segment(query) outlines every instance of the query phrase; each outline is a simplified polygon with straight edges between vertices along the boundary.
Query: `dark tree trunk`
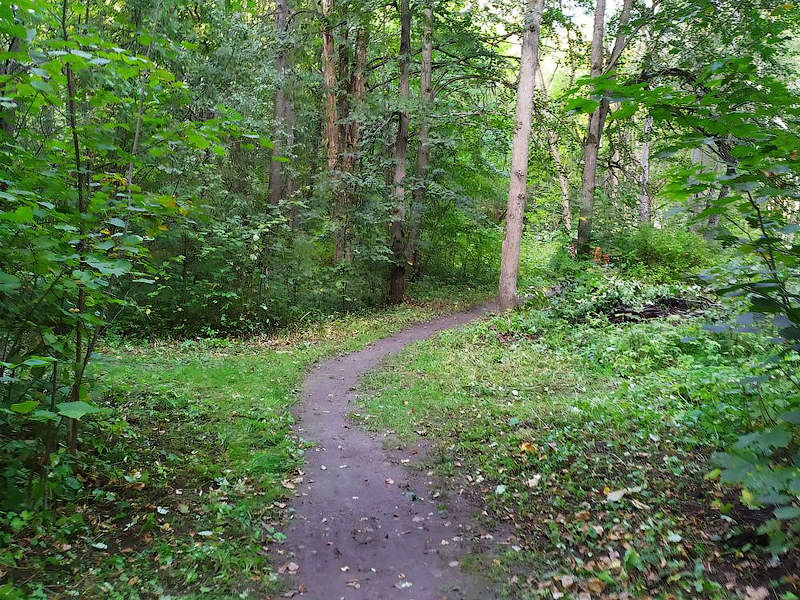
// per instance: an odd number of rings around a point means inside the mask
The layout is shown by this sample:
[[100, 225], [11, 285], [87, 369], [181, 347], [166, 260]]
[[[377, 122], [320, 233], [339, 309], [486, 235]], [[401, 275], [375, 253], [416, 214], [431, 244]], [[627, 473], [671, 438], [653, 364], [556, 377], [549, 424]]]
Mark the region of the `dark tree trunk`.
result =
[[390, 274], [390, 301], [395, 304], [404, 301], [408, 257], [407, 253], [406, 222], [406, 197], [407, 150], [409, 134], [409, 118], [407, 105], [410, 93], [410, 75], [409, 71], [410, 55], [410, 38], [411, 16], [408, 0], [400, 0], [401, 35], [400, 40], [400, 88], [399, 95], [401, 103], [397, 137], [395, 145], [395, 168], [393, 180], [395, 205], [394, 217], [390, 226], [391, 246], [393, 262]]
[[283, 166], [281, 162], [275, 159], [282, 156], [287, 136], [287, 92], [286, 88], [287, 66], [287, 59], [286, 36], [288, 29], [288, 0], [277, 0], [276, 13], [276, 31], [279, 41], [279, 48], [276, 60], [276, 70], [278, 78], [278, 88], [274, 101], [274, 111], [275, 133], [273, 137], [273, 149], [269, 172], [269, 203], [276, 206], [283, 197]]

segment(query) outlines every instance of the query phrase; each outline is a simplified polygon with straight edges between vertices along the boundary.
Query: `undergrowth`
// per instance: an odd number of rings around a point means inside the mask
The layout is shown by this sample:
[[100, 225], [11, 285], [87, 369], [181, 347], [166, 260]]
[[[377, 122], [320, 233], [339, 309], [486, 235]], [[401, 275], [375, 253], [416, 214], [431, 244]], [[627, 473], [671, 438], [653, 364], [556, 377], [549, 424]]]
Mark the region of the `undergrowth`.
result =
[[[438, 335], [435, 339], [413, 345], [376, 374], [364, 403], [372, 426], [391, 428], [403, 439], [417, 438], [419, 432], [435, 431], [433, 459], [442, 475], [455, 478], [452, 487], [465, 489], [483, 506], [488, 523], [513, 532], [504, 547], [512, 548], [492, 558], [476, 555], [473, 567], [489, 573], [509, 598], [764, 598], [797, 599], [798, 551], [792, 548], [792, 523], [775, 518], [769, 503], [754, 478], [772, 477], [769, 470], [751, 471], [750, 479], [736, 481], [724, 463], [743, 432], [761, 430], [766, 419], [796, 406], [797, 392], [785, 378], [771, 377], [767, 365], [775, 350], [768, 331], [741, 333], [708, 325], [731, 317], [737, 307], [702, 288], [670, 279], [654, 284], [628, 278], [626, 271], [557, 258], [538, 262], [556, 266], [552, 298], [537, 298], [523, 309]], [[773, 469], [791, 467], [791, 453], [765, 457]], [[629, 321], [612, 322], [622, 306]], [[773, 535], [776, 521], [789, 541]], [[760, 438], [748, 443], [773, 448]], [[647, 312], [660, 301], [658, 313]]]
[[[283, 541], [281, 530], [294, 475], [302, 465], [305, 442], [292, 437], [290, 408], [302, 375], [312, 363], [331, 354], [354, 350], [416, 322], [466, 308], [483, 298], [480, 291], [462, 290], [460, 301], [433, 297], [378, 313], [324, 320], [274, 336], [257, 337], [246, 341], [209, 338], [141, 343], [115, 339], [100, 350], [91, 373], [93, 398], [103, 411], [83, 418], [78, 454], [74, 456], [62, 448], [52, 454], [46, 503], [26, 504], [23, 495], [26, 482], [39, 476], [29, 468], [36, 461], [3, 434], [4, 492], [0, 499], [0, 573], [8, 577], [0, 587], [0, 598], [101, 598], [105, 599], [172, 598], [256, 598], [279, 586], [268, 548]], [[22, 420], [10, 423], [17, 439], [25, 439], [15, 431], [26, 426]]]

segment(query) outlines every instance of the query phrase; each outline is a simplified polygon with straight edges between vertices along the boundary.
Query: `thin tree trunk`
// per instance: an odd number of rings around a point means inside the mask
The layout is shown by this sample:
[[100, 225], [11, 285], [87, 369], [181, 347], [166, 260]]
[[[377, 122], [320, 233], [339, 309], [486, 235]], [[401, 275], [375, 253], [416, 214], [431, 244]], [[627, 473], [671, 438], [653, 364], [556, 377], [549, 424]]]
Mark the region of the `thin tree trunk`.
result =
[[[138, 149], [141, 132], [142, 119], [144, 111], [144, 103], [145, 89], [147, 78], [144, 73], [140, 73], [140, 87], [137, 108], [137, 115], [133, 141], [131, 149], [131, 158], [128, 166], [127, 185], [130, 194], [134, 171], [134, 162]], [[155, 31], [160, 17], [161, 2], [159, 2], [156, 7], [154, 20], [152, 25], [150, 34], [151, 40], [145, 58], [150, 59], [154, 42]], [[88, 21], [89, 9], [87, 2], [86, 13], [87, 23]]]
[[562, 218], [565, 229], [569, 232], [572, 230], [572, 215], [570, 201], [570, 193], [568, 177], [561, 158], [558, 143], [558, 138], [556, 132], [548, 131], [548, 139], [557, 173], [561, 194]]
[[[577, 250], [582, 253], [588, 253], [591, 236], [594, 199], [596, 184], [598, 156], [604, 125], [609, 109], [609, 102], [604, 96], [598, 107], [590, 116], [584, 148], [584, 168], [581, 195], [581, 206], [578, 227]], [[630, 40], [623, 32], [629, 20], [633, 0], [624, 0], [620, 14], [617, 37], [609, 58], [608, 65], [604, 68], [603, 52], [604, 23], [606, 0], [597, 0], [595, 14], [591, 52], [591, 67], [590, 74], [592, 78], [600, 77], [605, 71], [612, 73], [622, 52]]]
[[400, 0], [401, 35], [400, 40], [400, 87], [399, 96], [401, 104], [397, 137], [395, 147], [395, 168], [393, 180], [395, 203], [395, 214], [390, 227], [391, 245], [393, 256], [393, 262], [390, 274], [390, 302], [399, 303], [404, 300], [407, 261], [406, 216], [405, 182], [407, 167], [407, 151], [409, 132], [409, 118], [407, 105], [410, 93], [410, 75], [409, 71], [410, 55], [410, 37], [411, 17], [409, 0]]
[[617, 215], [619, 207], [618, 201], [620, 177], [617, 166], [620, 161], [620, 156], [617, 144], [614, 144], [612, 151], [610, 164], [609, 167], [609, 195], [614, 215]]
[[516, 293], [521, 239], [526, 197], [528, 165], [536, 65], [539, 49], [539, 39], [543, 5], [543, 0], [528, 0], [525, 15], [525, 30], [523, 35], [519, 77], [516, 102], [515, 127], [512, 149], [512, 159], [506, 218], [505, 234], [502, 247], [499, 287], [499, 302], [501, 310], [509, 310], [516, 307]]
[[275, 65], [278, 79], [278, 87], [274, 101], [274, 112], [275, 134], [273, 138], [273, 148], [269, 171], [269, 203], [276, 206], [281, 200], [283, 192], [283, 170], [282, 163], [276, 159], [281, 156], [286, 135], [286, 122], [287, 100], [286, 87], [287, 65], [286, 35], [288, 28], [288, 0], [277, 0], [276, 11], [276, 30], [279, 46]]
[[[556, 170], [561, 194], [562, 216], [562, 221], [566, 230], [571, 232], [572, 228], [572, 218], [570, 202], [570, 194], [568, 176], [563, 164], [560, 153], [558, 133], [551, 127], [547, 127], [547, 140]], [[537, 69], [539, 85], [546, 99], [548, 92], [548, 87], [545, 83], [541, 68], [537, 59]], [[548, 112], [548, 117], [553, 118], [552, 114]]]
[[[0, 125], [5, 132], [9, 137], [13, 137], [15, 130], [16, 108], [9, 108], [4, 110], [0, 111]], [[17, 67], [17, 61], [13, 59], [7, 59], [4, 66], [0, 71], [0, 75], [9, 76], [13, 74]], [[19, 51], [20, 39], [16, 37], [12, 38], [8, 47], [8, 53], [14, 53]], [[4, 91], [0, 86], [0, 94]]]
[[[579, 216], [577, 244], [579, 252], [587, 252], [591, 236], [593, 204], [596, 183], [597, 163], [605, 100], [603, 100], [595, 111], [590, 115], [584, 147], [584, 166], [582, 182], [580, 216]], [[591, 52], [591, 65], [590, 74], [592, 78], [599, 77], [603, 70], [603, 53], [604, 23], [606, 0], [597, 0], [595, 9], [593, 33]]]
[[[292, 155], [294, 148], [294, 99], [291, 91], [286, 99], [285, 110], [286, 144], [287, 155]], [[285, 187], [284, 191], [285, 197], [291, 201], [296, 193], [296, 184], [292, 170], [287, 169], [285, 176]], [[297, 225], [297, 213], [296, 206], [291, 203], [289, 211], [289, 221], [291, 230], [295, 232]]]
[[650, 183], [649, 171], [650, 153], [650, 134], [653, 120], [651, 116], [648, 116], [645, 121], [643, 132], [643, 139], [641, 149], [641, 170], [640, 187], [639, 210], [640, 221], [644, 224], [650, 224], [652, 220], [650, 205], [649, 183]]
[[[83, 268], [85, 259], [85, 223], [83, 216], [86, 212], [86, 201], [84, 183], [84, 176], [80, 148], [75, 99], [76, 92], [73, 74], [70, 63], [66, 63], [65, 70], [67, 89], [67, 118], [72, 141], [76, 171], [77, 211], [81, 217], [79, 230], [80, 240], [77, 247], [81, 262], [81, 268]], [[76, 305], [77, 309], [75, 331], [75, 368], [71, 391], [71, 400], [76, 401], [80, 400], [80, 391], [82, 386], [83, 338], [83, 329], [82, 314], [85, 309], [85, 291], [82, 287], [78, 292]], [[73, 454], [77, 454], [78, 421], [74, 419], [67, 419], [67, 444], [69, 451]], [[61, 22], [63, 38], [65, 42], [69, 41], [67, 30], [67, 0], [63, 0]]]
[[422, 46], [420, 80], [420, 97], [421, 103], [418, 147], [417, 152], [417, 184], [414, 190], [412, 211], [409, 236], [409, 241], [412, 269], [415, 274], [419, 274], [419, 240], [422, 217], [424, 212], [427, 186], [427, 177], [430, 161], [430, 114], [433, 109], [434, 99], [432, 80], [433, 22], [433, 14], [430, 3], [426, 3], [423, 9]]
[[344, 252], [342, 235], [343, 209], [339, 187], [339, 141], [338, 118], [336, 92], [337, 82], [335, 66], [335, 53], [333, 31], [331, 20], [331, 13], [333, 6], [333, 0], [321, 0], [322, 12], [324, 22], [322, 32], [323, 47], [322, 52], [325, 93], [325, 123], [324, 127], [327, 158], [327, 164], [331, 185], [333, 210], [332, 214], [334, 225], [334, 261], [338, 262], [342, 259]]

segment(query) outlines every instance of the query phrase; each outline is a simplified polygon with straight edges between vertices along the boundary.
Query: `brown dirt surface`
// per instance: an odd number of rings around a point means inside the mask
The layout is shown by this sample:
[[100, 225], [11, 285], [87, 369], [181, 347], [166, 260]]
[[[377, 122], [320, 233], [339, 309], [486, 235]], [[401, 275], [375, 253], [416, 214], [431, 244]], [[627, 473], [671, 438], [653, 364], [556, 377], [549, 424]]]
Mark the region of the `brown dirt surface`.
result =
[[302, 482], [297, 484], [293, 518], [286, 531], [288, 537], [283, 568], [294, 596], [318, 600], [370, 600], [387, 599], [410, 600], [489, 600], [495, 597], [478, 578], [461, 571], [459, 560], [471, 551], [477, 508], [456, 494], [441, 497], [431, 476], [413, 467], [425, 453], [423, 448], [407, 448], [400, 454], [388, 453], [384, 448], [390, 432], [366, 432], [350, 419], [357, 388], [364, 376], [407, 345], [479, 317], [492, 307], [480, 307], [468, 312], [446, 316], [414, 326], [375, 343], [362, 350], [322, 362], [306, 377], [295, 413], [297, 435], [317, 445], [306, 453], [307, 463]]

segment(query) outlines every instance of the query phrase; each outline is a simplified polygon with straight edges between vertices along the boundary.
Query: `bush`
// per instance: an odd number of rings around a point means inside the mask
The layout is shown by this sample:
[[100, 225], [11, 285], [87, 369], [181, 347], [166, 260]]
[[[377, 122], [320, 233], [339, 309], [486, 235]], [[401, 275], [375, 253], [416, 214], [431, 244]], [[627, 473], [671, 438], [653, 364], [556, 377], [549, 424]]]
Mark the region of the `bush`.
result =
[[667, 282], [680, 280], [696, 275], [700, 270], [713, 264], [716, 248], [712, 248], [708, 241], [693, 232], [681, 229], [655, 229], [651, 227], [643, 227], [633, 231], [625, 231], [612, 238], [610, 252], [614, 262], [631, 276], [644, 278], [654, 282]]

